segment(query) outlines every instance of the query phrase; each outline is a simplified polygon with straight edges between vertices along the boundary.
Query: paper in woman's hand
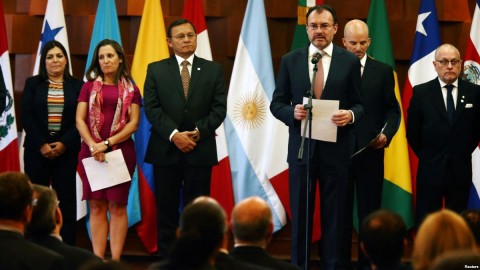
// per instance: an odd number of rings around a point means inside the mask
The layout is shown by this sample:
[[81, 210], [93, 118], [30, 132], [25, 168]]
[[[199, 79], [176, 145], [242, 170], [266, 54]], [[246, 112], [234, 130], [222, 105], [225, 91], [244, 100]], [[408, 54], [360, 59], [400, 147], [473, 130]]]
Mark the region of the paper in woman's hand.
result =
[[105, 161], [103, 162], [96, 161], [93, 157], [86, 158], [82, 160], [90, 185], [92, 191], [96, 191], [117, 185], [131, 180], [131, 178], [122, 153], [121, 148], [116, 150], [112, 151], [105, 154]]

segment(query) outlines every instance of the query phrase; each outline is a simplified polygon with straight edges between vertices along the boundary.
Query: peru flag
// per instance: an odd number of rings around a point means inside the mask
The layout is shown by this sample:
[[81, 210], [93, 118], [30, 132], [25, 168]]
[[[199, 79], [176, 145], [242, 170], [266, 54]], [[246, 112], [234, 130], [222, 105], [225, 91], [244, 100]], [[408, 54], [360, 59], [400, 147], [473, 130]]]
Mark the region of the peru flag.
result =
[[[232, 180], [226, 139], [224, 125], [222, 124], [216, 129], [216, 135], [217, 153], [219, 164], [213, 167], [211, 183], [211, 196], [219, 202], [226, 212], [229, 218], [232, 209], [234, 205], [234, 200], [232, 186]], [[195, 26], [197, 33], [197, 48], [195, 54], [199, 57], [209, 60], [212, 60], [212, 56], [203, 7], [202, 0], [185, 0], [183, 13], [182, 17], [192, 22]]]
[[14, 99], [9, 56], [6, 29], [2, 2], [0, 2], [0, 65], [3, 76], [2, 78], [4, 85], [0, 85], [0, 87], [6, 87], [7, 92], [6, 99], [6, 107], [4, 112], [0, 116], [0, 161], [0, 172], [11, 171], [20, 171], [19, 152], [18, 143], [17, 128], [15, 114]]
[[[473, 16], [470, 34], [470, 39], [467, 46], [464, 65], [464, 79], [476, 84], [480, 84], [480, 0], [476, 0], [475, 10]], [[473, 184], [470, 195], [469, 202], [469, 208], [480, 208], [480, 150], [478, 146], [472, 155]]]
[[[407, 113], [414, 86], [420, 84], [427, 82], [438, 76], [433, 67], [434, 56], [436, 48], [441, 44], [435, 0], [422, 0], [417, 20], [413, 51], [410, 62], [410, 66], [402, 97], [402, 103], [404, 118], [408, 119]], [[414, 199], [416, 194], [416, 176], [418, 164], [418, 160], [411, 148], [409, 146], [410, 166], [412, 181], [413, 193]]]

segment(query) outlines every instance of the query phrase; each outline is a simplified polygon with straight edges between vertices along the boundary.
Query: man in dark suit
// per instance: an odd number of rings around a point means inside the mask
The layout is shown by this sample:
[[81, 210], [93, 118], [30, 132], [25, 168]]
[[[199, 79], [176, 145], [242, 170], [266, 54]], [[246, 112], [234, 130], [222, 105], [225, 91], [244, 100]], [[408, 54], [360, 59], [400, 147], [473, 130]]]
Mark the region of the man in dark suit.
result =
[[[314, 199], [317, 180], [320, 186], [321, 228], [322, 233], [321, 254], [324, 269], [334, 269], [338, 260], [340, 244], [339, 235], [343, 231], [346, 211], [348, 172], [350, 157], [353, 151], [352, 123], [358, 121], [363, 115], [360, 93], [360, 63], [357, 56], [331, 43], [338, 28], [335, 9], [327, 5], [311, 7], [306, 16], [307, 21], [306, 28], [311, 45], [286, 54], [282, 59], [270, 108], [273, 115], [289, 127], [289, 140], [288, 151], [290, 203], [292, 215], [292, 263], [299, 265], [307, 264], [310, 242]], [[303, 98], [307, 97], [311, 84], [313, 65], [310, 60], [320, 50], [323, 55], [318, 63], [319, 70], [322, 66], [323, 73], [317, 72], [318, 87], [314, 87], [316, 98], [339, 101], [339, 110], [333, 114], [331, 120], [337, 127], [337, 135], [336, 142], [330, 142], [311, 140], [310, 153], [304, 151], [300, 162], [297, 158], [302, 138], [300, 127], [307, 114], [303, 104]], [[308, 223], [309, 236], [306, 238], [307, 218], [306, 208], [307, 182], [307, 156], [310, 156], [310, 179], [312, 184], [309, 190], [309, 206]]]
[[300, 270], [300, 268], [284, 261], [275, 258], [269, 255], [265, 250], [269, 243], [272, 237], [274, 227], [271, 210], [269, 206], [264, 200], [259, 197], [249, 197], [238, 203], [233, 209], [231, 218], [232, 229], [234, 237], [235, 246], [231, 253], [234, 258], [248, 263], [279, 270]]
[[149, 64], [144, 89], [144, 99], [145, 111], [147, 118], [152, 125], [150, 139], [145, 157], [145, 161], [154, 165], [155, 188], [157, 203], [158, 241], [159, 256], [165, 257], [175, 238], [175, 231], [178, 225], [181, 191], [183, 200], [181, 204], [186, 205], [195, 198], [202, 195], [208, 195], [210, 191], [210, 182], [212, 166], [218, 163], [215, 138], [215, 130], [223, 121], [226, 115], [226, 91], [221, 66], [217, 63], [205, 60], [194, 55], [197, 44], [195, 27], [188, 20], [180, 19], [172, 23], [168, 29], [167, 40], [174, 53], [170, 58]]
[[28, 241], [24, 237], [25, 228], [30, 221], [32, 210], [32, 188], [28, 178], [25, 174], [14, 172], [7, 172], [0, 174], [0, 269], [17, 270], [46, 270], [67, 269], [65, 260], [58, 254]]
[[[345, 25], [343, 43], [347, 50], [353, 53], [360, 59], [362, 73], [361, 93], [366, 115], [355, 124], [355, 132], [356, 138], [355, 151], [361, 151], [353, 157], [350, 172], [349, 206], [353, 206], [354, 191], [356, 191], [358, 218], [358, 224], [361, 224], [364, 218], [375, 210], [380, 209], [384, 176], [384, 148], [388, 146], [398, 129], [400, 120], [400, 111], [395, 95], [395, 85], [393, 71], [391, 67], [368, 56], [366, 52], [370, 44], [369, 32], [367, 24], [360, 20], [351, 20]], [[346, 252], [343, 260], [346, 264], [350, 261], [351, 255], [352, 231], [352, 214], [347, 215], [344, 249]], [[359, 263], [369, 266], [368, 260], [359, 252]]]
[[60, 230], [63, 224], [63, 218], [62, 213], [59, 207], [59, 203], [55, 190], [39, 185], [33, 184], [33, 197], [36, 203], [33, 208], [32, 217], [27, 229], [28, 235], [33, 242], [57, 253], [63, 256], [67, 260], [67, 269], [78, 269], [87, 262], [92, 261], [101, 261], [99, 258], [89, 251], [69, 245], [63, 242], [60, 234]]
[[450, 44], [443, 44], [437, 48], [433, 65], [437, 73], [438, 77], [426, 83], [415, 86], [408, 110], [407, 137], [409, 143], [419, 160], [416, 183], [416, 221], [418, 226], [426, 215], [442, 208], [444, 202], [445, 207], [459, 213], [467, 208], [469, 193], [472, 182], [472, 170], [471, 155], [479, 141], [480, 121], [480, 86], [458, 79], [461, 73], [462, 63], [458, 49]]

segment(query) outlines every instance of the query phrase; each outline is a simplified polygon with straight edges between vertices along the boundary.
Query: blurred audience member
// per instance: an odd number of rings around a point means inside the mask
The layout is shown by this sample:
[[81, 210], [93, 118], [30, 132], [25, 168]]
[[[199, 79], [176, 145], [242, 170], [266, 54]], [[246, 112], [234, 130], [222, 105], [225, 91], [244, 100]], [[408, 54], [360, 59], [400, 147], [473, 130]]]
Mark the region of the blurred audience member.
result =
[[32, 212], [32, 188], [28, 178], [25, 174], [14, 172], [7, 172], [0, 174], [0, 269], [5, 270], [48, 270], [67, 269], [65, 260], [58, 254], [28, 241], [24, 237], [24, 232], [27, 225], [30, 221]]
[[450, 210], [442, 210], [428, 215], [419, 227], [415, 241], [412, 256], [413, 265], [415, 270], [424, 270], [428, 269], [436, 258], [449, 251], [466, 250], [476, 251], [476, 245], [474, 237], [468, 226], [461, 216]]
[[180, 222], [180, 226], [176, 233], [178, 237], [173, 246], [166, 261], [154, 264], [150, 269], [160, 269], [164, 270], [177, 269], [215, 269], [215, 259], [223, 243], [225, 235], [227, 231], [226, 214], [219, 204], [212, 198], [201, 197], [186, 207], [181, 215]]
[[274, 227], [271, 210], [269, 206], [264, 200], [259, 197], [250, 197], [238, 203], [234, 208], [232, 212], [232, 225], [235, 243], [235, 246], [231, 253], [234, 258], [248, 263], [280, 270], [280, 269], [291, 270], [299, 270], [300, 268], [289, 263], [275, 258], [269, 255], [265, 250], [269, 243], [272, 237]]
[[54, 190], [46, 187], [34, 184], [33, 187], [33, 197], [36, 203], [33, 209], [31, 221], [27, 228], [28, 234], [32, 241], [63, 256], [67, 262], [68, 269], [79, 269], [80, 266], [91, 260], [100, 261], [102, 260], [89, 251], [69, 245], [63, 242], [59, 233], [63, 224], [63, 215], [58, 205], [60, 203]]
[[459, 250], [461, 251], [448, 252], [442, 255], [437, 258], [429, 269], [432, 270], [446, 270], [467, 269], [471, 268], [474, 269], [478, 269], [480, 266], [480, 255], [476, 252], [469, 250]]
[[475, 238], [476, 243], [480, 248], [480, 211], [477, 209], [469, 209], [462, 212], [461, 215], [464, 219], [471, 230]]
[[409, 269], [401, 263], [401, 259], [404, 254], [404, 252], [406, 241], [406, 226], [400, 215], [387, 210], [377, 210], [367, 216], [361, 224], [360, 233], [361, 237], [360, 242], [360, 247], [365, 256], [369, 258], [372, 270], [401, 269]]

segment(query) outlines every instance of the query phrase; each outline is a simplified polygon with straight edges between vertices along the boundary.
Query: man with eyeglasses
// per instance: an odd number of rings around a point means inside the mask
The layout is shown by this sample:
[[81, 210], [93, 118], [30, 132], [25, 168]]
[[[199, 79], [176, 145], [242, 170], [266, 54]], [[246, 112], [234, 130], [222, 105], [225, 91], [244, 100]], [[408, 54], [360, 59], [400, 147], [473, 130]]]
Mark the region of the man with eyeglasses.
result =
[[[365, 116], [356, 124], [355, 131], [356, 136], [355, 145], [356, 154], [352, 159], [352, 163], [350, 167], [350, 182], [348, 200], [349, 211], [352, 212], [353, 207], [354, 189], [356, 196], [356, 203], [359, 225], [369, 214], [381, 208], [382, 191], [384, 178], [384, 149], [388, 146], [399, 127], [400, 111], [395, 95], [394, 88], [395, 87], [393, 69], [386, 64], [376, 60], [366, 54], [370, 45], [369, 30], [367, 24], [360, 20], [351, 20], [345, 25], [343, 43], [346, 49], [354, 54], [360, 59], [362, 72], [361, 94], [363, 98], [365, 110]], [[344, 260], [349, 262], [351, 257], [352, 233], [353, 226], [352, 221], [353, 214], [347, 214], [344, 248], [346, 252]], [[370, 263], [363, 253], [359, 252], [359, 264], [358, 269], [370, 268]]]
[[[348, 169], [353, 148], [352, 126], [364, 115], [360, 93], [360, 61], [355, 55], [332, 43], [338, 28], [336, 12], [330, 5], [319, 5], [309, 9], [306, 15], [306, 29], [310, 44], [287, 54], [282, 58], [270, 109], [274, 116], [289, 126], [289, 141], [288, 150], [290, 203], [292, 218], [292, 233], [291, 256], [292, 263], [308, 269], [312, 223], [316, 185], [320, 186], [321, 240], [321, 251], [322, 269], [338, 269], [341, 239], [340, 235], [345, 229], [345, 217], [347, 210]], [[297, 157], [302, 139], [301, 122], [307, 115], [303, 100], [308, 95], [313, 75], [312, 57], [318, 53], [322, 55], [318, 60], [318, 70], [313, 89], [315, 94], [314, 98], [339, 101], [339, 110], [332, 115], [331, 120], [337, 127], [336, 142], [330, 142], [311, 140], [311, 152], [306, 146], [300, 161]], [[309, 200], [309, 212], [307, 217], [306, 203], [307, 191]], [[307, 162], [310, 156], [309, 177], [307, 182]], [[311, 189], [307, 188], [311, 182]]]
[[184, 19], [180, 19], [171, 23], [167, 32], [167, 43], [174, 53], [170, 58], [149, 64], [144, 87], [144, 101], [146, 117], [152, 125], [150, 137], [145, 157], [145, 162], [152, 164], [155, 181], [158, 233], [158, 255], [162, 258], [166, 258], [169, 250], [176, 237], [175, 233], [178, 226], [180, 205], [186, 206], [197, 197], [210, 194], [210, 182], [212, 166], [218, 163], [215, 136], [215, 130], [219, 127], [226, 117], [226, 91], [221, 66], [217, 63], [200, 58], [194, 54], [197, 47], [197, 40], [196, 29], [190, 21]]
[[0, 269], [5, 270], [48, 270], [67, 269], [66, 261], [62, 256], [43, 247], [26, 240], [24, 234], [27, 225], [31, 219], [34, 204], [32, 187], [27, 175], [19, 172], [5, 172], [0, 175]]
[[415, 86], [408, 110], [407, 131], [407, 138], [409, 143], [419, 160], [416, 181], [416, 224], [419, 225], [425, 216], [432, 212], [439, 210], [444, 206], [456, 212], [460, 213], [467, 208], [469, 193], [472, 182], [472, 169], [471, 154], [479, 143], [480, 127], [480, 87], [469, 82], [459, 79], [462, 69], [462, 63], [458, 49], [450, 44], [443, 44], [437, 48], [433, 65], [438, 77], [426, 83]]

